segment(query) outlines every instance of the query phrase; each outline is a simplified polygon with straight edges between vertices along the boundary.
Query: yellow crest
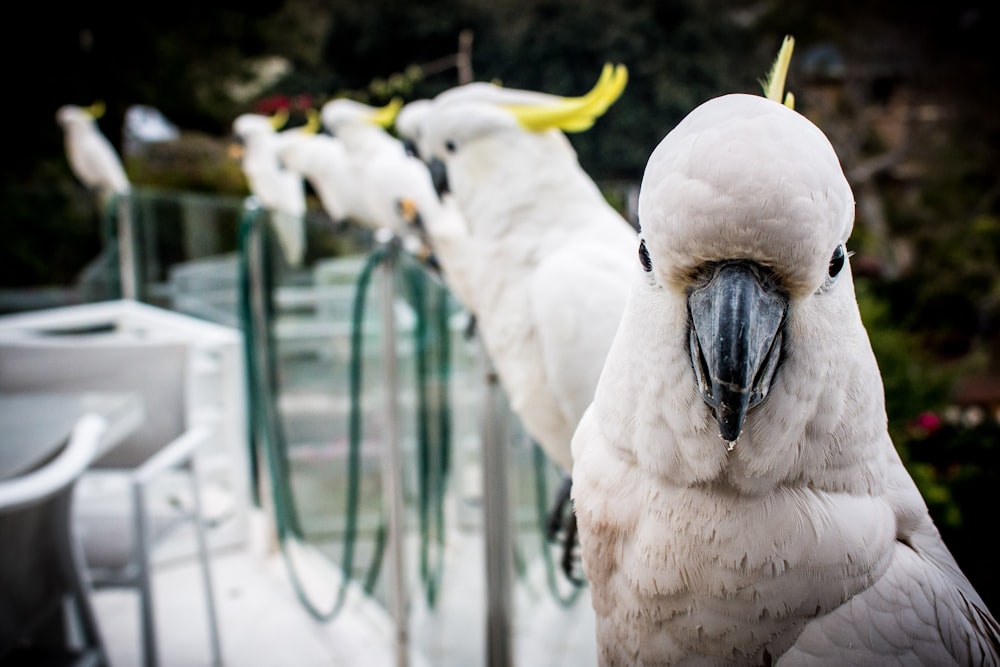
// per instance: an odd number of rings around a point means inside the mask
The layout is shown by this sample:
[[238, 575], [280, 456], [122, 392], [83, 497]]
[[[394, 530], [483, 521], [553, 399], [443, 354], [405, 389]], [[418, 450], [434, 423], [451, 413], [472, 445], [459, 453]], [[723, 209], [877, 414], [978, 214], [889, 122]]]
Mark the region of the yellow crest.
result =
[[277, 110], [269, 119], [272, 126], [276, 131], [281, 129], [287, 123], [289, 116], [289, 111], [283, 108]]
[[381, 127], [386, 128], [390, 127], [393, 123], [397, 114], [403, 105], [403, 100], [399, 97], [395, 97], [384, 106], [375, 110], [369, 118], [369, 121]]
[[542, 131], [555, 128], [568, 132], [580, 132], [589, 129], [594, 123], [621, 95], [627, 82], [628, 76], [626, 67], [620, 64], [614, 66], [609, 63], [604, 66], [597, 82], [590, 92], [580, 97], [561, 97], [557, 103], [546, 105], [504, 105], [517, 119], [521, 126], [530, 131]]
[[99, 119], [103, 116], [106, 110], [105, 104], [103, 100], [98, 100], [89, 106], [82, 109], [95, 120]]
[[305, 125], [300, 128], [300, 131], [307, 134], [317, 134], [321, 127], [321, 122], [320, 113], [315, 109], [310, 107], [305, 110], [307, 121]]
[[792, 52], [794, 48], [794, 38], [789, 35], [784, 38], [778, 54], [769, 72], [766, 80], [762, 83], [765, 97], [774, 101], [783, 102], [788, 107], [794, 109], [794, 96], [791, 92], [783, 95]]

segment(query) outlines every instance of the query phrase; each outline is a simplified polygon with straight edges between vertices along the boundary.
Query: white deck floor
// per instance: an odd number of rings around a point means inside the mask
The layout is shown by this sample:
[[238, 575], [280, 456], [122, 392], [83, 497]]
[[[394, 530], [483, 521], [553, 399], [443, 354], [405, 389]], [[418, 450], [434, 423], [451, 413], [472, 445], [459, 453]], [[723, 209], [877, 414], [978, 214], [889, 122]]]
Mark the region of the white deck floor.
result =
[[[350, 595], [342, 612], [328, 623], [315, 620], [298, 601], [280, 553], [252, 542], [244, 547], [218, 550], [213, 554], [213, 572], [224, 662], [228, 667], [404, 667], [464, 667], [487, 664], [486, 644], [483, 543], [481, 534], [451, 532], [441, 592], [436, 610], [428, 610], [419, 594], [411, 596], [409, 638], [411, 649], [405, 661], [398, 655], [394, 642], [394, 622], [384, 607], [359, 593]], [[588, 667], [596, 664], [592, 610], [585, 590], [572, 607], [562, 608], [549, 596], [539, 573], [536, 586], [515, 586], [511, 667]], [[200, 578], [197, 570], [188, 560], [159, 564], [153, 581], [161, 667], [200, 667], [210, 665], [210, 653]], [[129, 591], [101, 591], [94, 593], [94, 605], [113, 667], [139, 667], [137, 597]]]

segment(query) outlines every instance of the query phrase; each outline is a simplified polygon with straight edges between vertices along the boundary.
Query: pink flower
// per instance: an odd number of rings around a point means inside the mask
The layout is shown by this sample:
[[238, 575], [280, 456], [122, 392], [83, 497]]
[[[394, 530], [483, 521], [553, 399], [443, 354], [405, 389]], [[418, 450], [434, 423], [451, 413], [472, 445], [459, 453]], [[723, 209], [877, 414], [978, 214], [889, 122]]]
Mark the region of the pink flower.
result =
[[912, 421], [912, 426], [928, 435], [935, 432], [942, 426], [943, 422], [941, 418], [936, 414], [932, 412], [923, 412]]

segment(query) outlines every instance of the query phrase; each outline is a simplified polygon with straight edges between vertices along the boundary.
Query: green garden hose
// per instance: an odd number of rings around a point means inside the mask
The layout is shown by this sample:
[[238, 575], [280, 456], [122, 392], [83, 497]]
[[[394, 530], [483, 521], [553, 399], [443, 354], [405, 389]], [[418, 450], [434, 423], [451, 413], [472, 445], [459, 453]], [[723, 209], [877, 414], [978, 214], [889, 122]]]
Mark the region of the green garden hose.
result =
[[[398, 252], [398, 244], [389, 244], [372, 252], [358, 276], [353, 304], [351, 328], [349, 442], [343, 555], [341, 559], [342, 580], [336, 601], [330, 610], [320, 610], [309, 598], [286, 548], [287, 537], [303, 538], [302, 525], [292, 492], [287, 447], [277, 409], [278, 382], [274, 340], [270, 325], [274, 318], [272, 295], [274, 282], [268, 242], [269, 227], [263, 210], [248, 207], [241, 221], [239, 238], [240, 256], [239, 271], [240, 317], [245, 335], [245, 359], [249, 375], [248, 391], [251, 476], [255, 503], [260, 507], [261, 451], [269, 466], [278, 536], [293, 585], [301, 602], [316, 620], [331, 620], [342, 608], [354, 563], [359, 497], [361, 428], [362, 337], [365, 300], [374, 270], [386, 259], [389, 252]], [[443, 572], [444, 544], [444, 496], [450, 457], [451, 415], [448, 394], [450, 355], [446, 290], [430, 281], [425, 270], [411, 261], [402, 267], [410, 302], [417, 316], [415, 329], [419, 487], [418, 501], [421, 533], [420, 567], [429, 605], [433, 608]], [[380, 572], [387, 533], [384, 512], [376, 536], [376, 547], [363, 584], [365, 592], [372, 593]], [[253, 261], [258, 264], [260, 285], [254, 285]]]
[[[419, 480], [418, 513], [420, 532], [420, 575], [425, 587], [426, 601], [431, 608], [435, 607], [441, 578], [443, 573], [445, 532], [444, 519], [444, 499], [450, 465], [451, 413], [448, 395], [450, 372], [450, 334], [447, 304], [448, 292], [429, 277], [425, 269], [410, 258], [402, 265], [404, 281], [409, 289], [409, 301], [417, 315], [415, 327], [418, 459]], [[440, 446], [432, 446], [435, 439]]]
[[[361, 316], [364, 311], [364, 300], [372, 271], [382, 259], [384, 252], [380, 248], [370, 256], [359, 277], [353, 309], [350, 378], [349, 448], [346, 522], [343, 555], [341, 562], [342, 577], [336, 601], [330, 610], [318, 609], [307, 594], [287, 548], [287, 538], [304, 539], [304, 533], [292, 493], [287, 447], [277, 411], [277, 368], [271, 323], [273, 319], [273, 275], [268, 249], [275, 247], [269, 241], [270, 229], [262, 209], [248, 209], [240, 223], [240, 304], [245, 340], [249, 393], [248, 397], [252, 460], [255, 464], [254, 481], [260, 482], [260, 450], [264, 451], [271, 474], [273, 500], [278, 538], [294, 589], [301, 603], [314, 618], [323, 622], [334, 618], [342, 608], [352, 574], [357, 525], [360, 467], [360, 452]], [[375, 552], [364, 581], [366, 592], [371, 593], [377, 580], [385, 539], [384, 518], [377, 531]], [[251, 263], [260, 262], [261, 285], [254, 285]]]

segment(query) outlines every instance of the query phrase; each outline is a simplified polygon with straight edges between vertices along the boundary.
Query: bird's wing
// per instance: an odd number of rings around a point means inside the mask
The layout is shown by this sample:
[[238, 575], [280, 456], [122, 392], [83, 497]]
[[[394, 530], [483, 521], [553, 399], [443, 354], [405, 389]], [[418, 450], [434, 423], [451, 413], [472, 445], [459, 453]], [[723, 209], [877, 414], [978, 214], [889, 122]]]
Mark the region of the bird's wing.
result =
[[278, 150], [278, 157], [284, 168], [297, 173], [311, 184], [318, 196], [324, 209], [333, 221], [338, 221], [348, 216], [350, 200], [356, 187], [352, 166], [344, 148], [335, 138], [324, 135], [310, 135], [302, 133], [282, 143]]
[[129, 182], [120, 158], [106, 137], [94, 128], [91, 132], [80, 132], [78, 136], [72, 138], [67, 147], [69, 161], [79, 179], [89, 187], [117, 193], [123, 193], [129, 191]]
[[954, 559], [930, 518], [923, 500], [895, 450], [886, 451], [889, 458], [890, 496], [897, 515], [898, 531], [889, 568], [874, 584], [829, 613], [809, 623], [790, 650], [782, 658], [778, 665], [816, 664], [822, 661], [856, 665], [883, 665], [886, 656], [908, 656], [915, 665], [1000, 665], [1000, 627]]
[[894, 549], [893, 564], [877, 583], [851, 598], [832, 612], [808, 624], [796, 642], [778, 662], [780, 666], [828, 664], [882, 665], [891, 659], [919, 665], [996, 665], [1000, 659], [1000, 650], [996, 639], [1000, 629], [985, 607], [965, 596], [953, 578], [906, 545], [898, 542]]
[[306, 242], [305, 233], [305, 214], [307, 208], [303, 178], [298, 174], [289, 170], [281, 169], [277, 176], [281, 199], [279, 205], [272, 212], [271, 219], [279, 238], [285, 256], [290, 265], [297, 266], [301, 264], [304, 255]]
[[419, 215], [429, 238], [434, 253], [441, 267], [444, 281], [457, 299], [469, 312], [476, 312], [476, 286], [478, 282], [477, 272], [485, 269], [480, 258], [481, 254], [480, 244], [470, 234], [467, 223], [453, 198], [446, 195], [442, 201], [429, 200], [422, 206], [415, 202], [415, 208]]
[[243, 162], [243, 167], [250, 189], [261, 201], [264, 207], [274, 210], [280, 210], [293, 215], [302, 215], [306, 208], [304, 184], [302, 177], [297, 173], [281, 168], [272, 147], [266, 150], [248, 149]]
[[379, 151], [358, 157], [362, 161], [358, 168], [362, 190], [362, 195], [372, 216], [370, 222], [373, 228], [386, 228], [397, 234], [403, 234], [405, 227], [397, 204], [403, 195], [400, 181], [402, 161], [398, 155]]
[[298, 266], [302, 264], [305, 248], [305, 226], [304, 217], [280, 210], [271, 210], [270, 219], [277, 235], [280, 246], [287, 262], [292, 266]]
[[303, 216], [307, 209], [304, 180], [300, 175], [289, 170], [282, 169], [280, 173], [280, 182], [283, 189], [283, 202], [282, 209], [293, 215], [299, 216]]
[[576, 424], [591, 401], [604, 360], [618, 326], [636, 263], [633, 258], [637, 244], [634, 233], [622, 224], [623, 235], [608, 235], [608, 239], [570, 238], [557, 250], [547, 255], [533, 272], [528, 286], [529, 300], [547, 380], [567, 421]]
[[242, 165], [250, 190], [270, 213], [271, 222], [279, 239], [285, 259], [294, 267], [301, 263], [305, 247], [305, 224], [304, 217], [307, 207], [303, 177], [297, 172], [283, 167], [280, 162], [278, 151], [286, 142], [271, 134], [264, 134], [253, 137], [247, 144]]

